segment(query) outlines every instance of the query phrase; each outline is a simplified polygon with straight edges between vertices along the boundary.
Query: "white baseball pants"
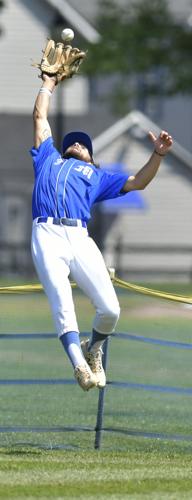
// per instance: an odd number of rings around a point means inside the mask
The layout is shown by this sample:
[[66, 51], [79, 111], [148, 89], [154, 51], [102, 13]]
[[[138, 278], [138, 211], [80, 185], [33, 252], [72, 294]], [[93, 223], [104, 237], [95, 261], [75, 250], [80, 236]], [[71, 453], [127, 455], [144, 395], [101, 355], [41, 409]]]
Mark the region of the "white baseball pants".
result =
[[69, 275], [89, 298], [93, 305], [96, 312], [93, 324], [94, 329], [103, 334], [110, 334], [114, 329], [118, 320], [120, 312], [119, 303], [102, 255], [94, 241], [89, 237], [87, 229], [82, 227], [61, 226], [53, 225], [50, 218], [47, 223], [37, 223], [37, 218], [33, 223], [31, 247], [34, 264], [38, 275], [49, 301], [51, 308], [57, 332], [59, 337], [69, 331], [79, 331], [75, 312]]

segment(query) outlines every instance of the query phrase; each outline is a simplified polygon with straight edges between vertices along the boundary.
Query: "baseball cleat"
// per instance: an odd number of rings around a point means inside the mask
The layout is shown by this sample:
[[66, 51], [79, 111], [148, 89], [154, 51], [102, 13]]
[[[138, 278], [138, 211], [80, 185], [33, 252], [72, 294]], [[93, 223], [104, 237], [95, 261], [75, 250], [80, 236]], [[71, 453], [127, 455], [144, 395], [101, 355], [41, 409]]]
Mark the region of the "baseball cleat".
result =
[[88, 348], [89, 340], [87, 340], [81, 342], [81, 348], [84, 356], [92, 372], [96, 377], [97, 381], [97, 388], [101, 388], [105, 387], [106, 383], [106, 377], [105, 372], [102, 365], [102, 356], [103, 352], [101, 347], [96, 351], [88, 351]]
[[75, 366], [74, 375], [77, 381], [81, 388], [85, 391], [87, 391], [92, 388], [97, 386], [97, 378], [95, 374], [93, 373], [92, 372], [90, 368], [87, 364]]

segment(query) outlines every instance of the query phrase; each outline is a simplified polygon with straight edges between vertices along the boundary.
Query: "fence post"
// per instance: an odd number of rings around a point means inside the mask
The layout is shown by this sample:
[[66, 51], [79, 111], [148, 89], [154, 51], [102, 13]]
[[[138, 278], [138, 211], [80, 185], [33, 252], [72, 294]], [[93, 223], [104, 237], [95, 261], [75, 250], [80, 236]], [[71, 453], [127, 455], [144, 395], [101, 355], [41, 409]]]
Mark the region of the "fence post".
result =
[[[105, 387], [99, 390], [98, 406], [97, 413], [97, 418], [95, 430], [96, 434], [95, 435], [95, 443], [94, 448], [96, 449], [100, 449], [101, 443], [102, 427], [103, 421], [104, 405], [105, 397], [106, 387]], [[105, 372], [106, 374], [107, 366], [108, 347], [109, 341], [109, 337], [108, 335], [103, 345], [103, 357], [102, 361]]]

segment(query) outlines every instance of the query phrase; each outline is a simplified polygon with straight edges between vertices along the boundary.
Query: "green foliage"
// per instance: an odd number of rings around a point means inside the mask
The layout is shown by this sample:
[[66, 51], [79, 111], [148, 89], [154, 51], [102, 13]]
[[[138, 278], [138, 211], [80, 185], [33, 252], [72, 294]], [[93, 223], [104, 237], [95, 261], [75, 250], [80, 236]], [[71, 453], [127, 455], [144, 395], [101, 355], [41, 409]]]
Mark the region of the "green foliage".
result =
[[[130, 76], [142, 76], [147, 83], [142, 90], [147, 94], [154, 94], [161, 91], [168, 95], [180, 92], [192, 93], [192, 68], [190, 62], [192, 47], [192, 30], [186, 25], [177, 22], [169, 8], [167, 0], [142, 0], [132, 3], [127, 2], [126, 8], [121, 7], [113, 0], [101, 0], [100, 9], [96, 27], [101, 35], [101, 40], [96, 44], [89, 44], [88, 49], [88, 57], [84, 67], [87, 74], [93, 76], [115, 74]], [[151, 74], [156, 75], [151, 85], [149, 77]], [[158, 76], [159, 72], [164, 77], [159, 80]], [[119, 98], [121, 104], [122, 94]]]

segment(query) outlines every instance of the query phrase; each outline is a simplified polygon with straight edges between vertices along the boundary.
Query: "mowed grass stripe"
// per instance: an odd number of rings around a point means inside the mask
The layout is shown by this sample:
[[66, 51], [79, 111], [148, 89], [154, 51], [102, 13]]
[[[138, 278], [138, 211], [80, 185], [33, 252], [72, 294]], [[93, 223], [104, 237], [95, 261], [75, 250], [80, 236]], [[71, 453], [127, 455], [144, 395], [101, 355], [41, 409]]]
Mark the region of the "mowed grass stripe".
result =
[[81, 453], [71, 452], [59, 453], [52, 455], [48, 453], [31, 457], [11, 456], [7, 459], [6, 454], [1, 455], [0, 468], [0, 498], [7, 498], [71, 498], [79, 497], [90, 498], [105, 498], [110, 495], [114, 498], [126, 498], [126, 495], [136, 495], [130, 498], [135, 498], [139, 495], [144, 498], [166, 498], [166, 494], [174, 494], [175, 499], [185, 498], [185, 494], [192, 492], [192, 461], [191, 456], [173, 454], [167, 457], [165, 453], [161, 455], [156, 449], [157, 453], [147, 453], [139, 456], [137, 452], [124, 453], [86, 452]]

